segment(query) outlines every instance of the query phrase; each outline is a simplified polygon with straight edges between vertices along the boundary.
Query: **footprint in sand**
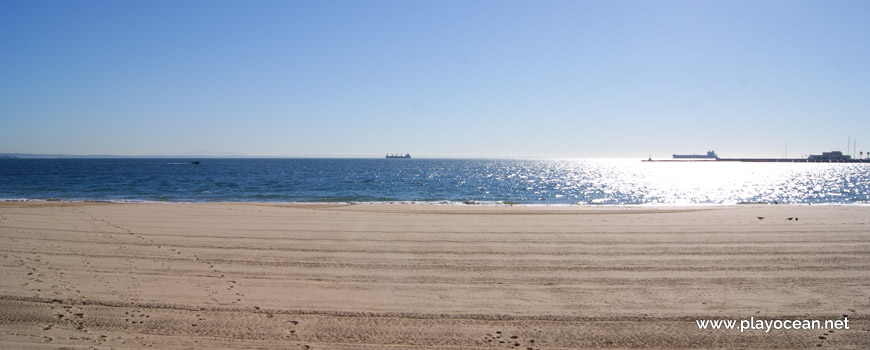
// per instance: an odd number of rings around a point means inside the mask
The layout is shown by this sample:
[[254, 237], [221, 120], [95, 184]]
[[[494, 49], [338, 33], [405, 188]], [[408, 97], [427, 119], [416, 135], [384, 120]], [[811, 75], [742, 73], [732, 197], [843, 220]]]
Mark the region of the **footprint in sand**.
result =
[[[505, 340], [499, 339], [505, 334], [501, 331], [496, 331], [495, 335], [488, 333], [482, 338], [488, 343], [493, 343], [498, 340], [498, 344], [503, 344], [506, 348], [511, 349], [523, 348], [527, 350], [540, 350], [540, 348], [534, 347], [536, 340], [531, 338], [524, 342], [519, 335], [512, 335], [506, 336], [509, 340]], [[535, 331], [540, 332], [539, 330], [535, 329]]]

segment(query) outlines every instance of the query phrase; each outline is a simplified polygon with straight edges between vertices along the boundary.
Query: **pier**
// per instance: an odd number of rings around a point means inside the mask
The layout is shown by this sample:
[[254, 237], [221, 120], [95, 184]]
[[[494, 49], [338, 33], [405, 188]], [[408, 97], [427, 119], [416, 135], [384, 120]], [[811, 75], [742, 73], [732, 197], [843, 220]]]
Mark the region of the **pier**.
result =
[[755, 162], [778, 163], [870, 163], [870, 159], [866, 158], [862, 158], [856, 159], [839, 151], [824, 152], [820, 155], [811, 155], [806, 158], [721, 158], [717, 156], [714, 158], [709, 157], [710, 154], [716, 155], [711, 150], [706, 157], [702, 156], [696, 156], [691, 158], [683, 156], [674, 155], [674, 159], [654, 159], [650, 158], [643, 161], [654, 162]]
[[789, 163], [870, 163], [870, 160], [866, 159], [847, 159], [831, 160], [819, 159], [797, 158], [719, 158], [714, 161], [746, 162], [766, 162]]

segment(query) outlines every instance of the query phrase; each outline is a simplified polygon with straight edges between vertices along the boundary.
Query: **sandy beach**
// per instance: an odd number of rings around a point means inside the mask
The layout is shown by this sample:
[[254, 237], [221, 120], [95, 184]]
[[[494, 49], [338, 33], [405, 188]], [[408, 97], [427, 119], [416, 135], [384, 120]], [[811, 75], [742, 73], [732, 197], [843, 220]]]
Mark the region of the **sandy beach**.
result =
[[[321, 349], [537, 349], [610, 348], [867, 348], [870, 344], [870, 207], [758, 205], [711, 207], [540, 207], [412, 205], [302, 205], [246, 203], [147, 204], [0, 202], [0, 348], [258, 348]], [[850, 330], [698, 330], [698, 319], [750, 319], [849, 319]]]

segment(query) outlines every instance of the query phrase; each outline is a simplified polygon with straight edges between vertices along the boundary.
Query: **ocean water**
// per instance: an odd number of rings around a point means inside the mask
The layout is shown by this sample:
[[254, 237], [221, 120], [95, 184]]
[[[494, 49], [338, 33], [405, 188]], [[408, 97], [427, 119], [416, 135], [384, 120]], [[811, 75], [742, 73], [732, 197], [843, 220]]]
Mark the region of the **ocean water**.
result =
[[870, 164], [691, 162], [646, 162], [622, 159], [495, 160], [469, 159], [200, 159], [201, 165], [192, 164], [193, 159], [0, 159], [0, 200], [79, 200], [189, 202], [236, 201], [277, 202], [389, 202], [526, 204], [531, 205], [624, 205], [647, 204], [676, 205], [754, 203], [868, 204], [870, 200]]

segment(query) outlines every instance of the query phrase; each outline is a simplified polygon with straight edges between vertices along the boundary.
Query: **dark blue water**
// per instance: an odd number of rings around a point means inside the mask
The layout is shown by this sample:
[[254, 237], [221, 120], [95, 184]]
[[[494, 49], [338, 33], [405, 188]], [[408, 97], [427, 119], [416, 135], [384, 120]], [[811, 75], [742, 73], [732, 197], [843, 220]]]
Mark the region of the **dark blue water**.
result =
[[491, 160], [387, 159], [200, 159], [201, 165], [190, 164], [193, 159], [2, 159], [0, 163], [0, 200], [89, 200], [194, 202], [213, 201], [306, 202], [384, 202], [571, 204], [728, 204], [743, 202], [817, 203], [863, 204], [870, 202], [870, 180], [868, 164], [795, 164], [718, 162], [646, 163], [635, 160]]

